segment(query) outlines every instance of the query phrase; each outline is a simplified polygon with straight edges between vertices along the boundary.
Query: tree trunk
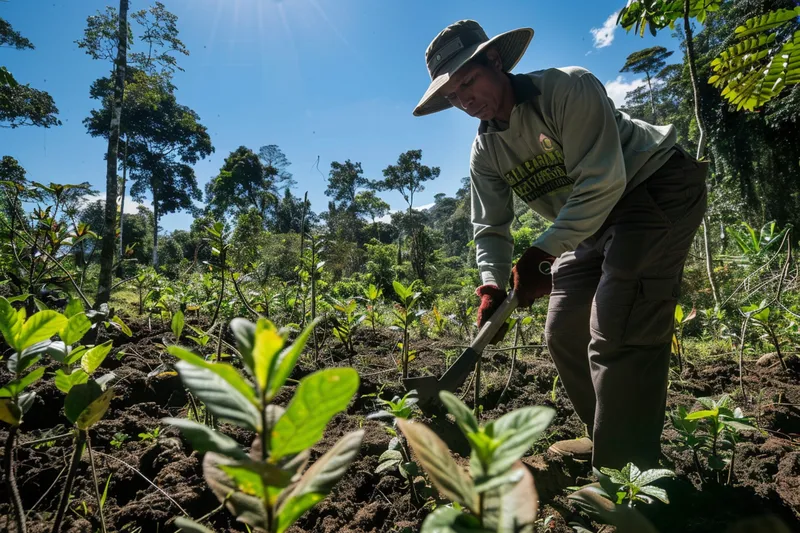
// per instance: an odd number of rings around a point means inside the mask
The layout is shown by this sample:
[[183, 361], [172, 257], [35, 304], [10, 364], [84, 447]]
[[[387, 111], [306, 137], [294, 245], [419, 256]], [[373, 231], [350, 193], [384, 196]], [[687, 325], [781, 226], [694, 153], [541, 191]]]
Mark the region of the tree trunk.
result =
[[120, 199], [121, 198], [119, 230], [120, 234], [119, 239], [119, 269], [118, 276], [122, 278], [122, 263], [124, 255], [123, 233], [124, 229], [124, 209], [126, 189], [127, 167], [128, 143], [128, 137], [126, 133], [123, 163], [123, 172]]
[[153, 208], [154, 224], [153, 243], [153, 247], [152, 264], [153, 268], [157, 270], [158, 264], [158, 253], [157, 249], [158, 245], [158, 235], [159, 219], [158, 202], [155, 189], [153, 192]]
[[[689, 65], [693, 93], [695, 117], [699, 133], [698, 146], [696, 155], [697, 159], [702, 159], [705, 153], [705, 127], [702, 118], [700, 108], [700, 99], [697, 81], [697, 76], [692, 32], [689, 18], [690, 0], [684, 0], [684, 7], [683, 14], [687, 53], [687, 58]], [[719, 306], [719, 298], [713, 272], [713, 268], [710, 245], [710, 233], [708, 221], [708, 216], [703, 216], [703, 231], [705, 259], [707, 275], [715, 304], [715, 308]]]
[[108, 141], [107, 154], [106, 195], [104, 226], [100, 263], [100, 271], [95, 306], [109, 302], [112, 282], [112, 274], [116, 228], [116, 201], [118, 188], [117, 179], [117, 158], [119, 142], [120, 124], [124, 93], [125, 70], [127, 65], [128, 7], [128, 0], [120, 0], [118, 39], [118, 51], [115, 66], [115, 76], [114, 95], [111, 112], [112, 116]]
[[652, 88], [651, 79], [649, 72], [646, 72], [646, 76], [649, 92], [651, 104], [651, 108], [653, 115], [654, 121], [657, 122], [658, 120], [658, 116], [655, 105], [654, 96]]

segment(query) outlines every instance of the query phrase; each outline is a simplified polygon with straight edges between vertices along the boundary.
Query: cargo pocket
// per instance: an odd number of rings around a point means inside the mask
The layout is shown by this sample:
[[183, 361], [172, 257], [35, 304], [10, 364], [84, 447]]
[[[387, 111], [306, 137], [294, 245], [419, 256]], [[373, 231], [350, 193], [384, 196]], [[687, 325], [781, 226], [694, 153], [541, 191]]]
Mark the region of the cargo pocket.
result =
[[652, 345], [671, 341], [674, 328], [674, 313], [679, 295], [679, 286], [674, 278], [644, 278], [639, 280], [639, 289], [628, 319], [623, 340], [626, 345]]

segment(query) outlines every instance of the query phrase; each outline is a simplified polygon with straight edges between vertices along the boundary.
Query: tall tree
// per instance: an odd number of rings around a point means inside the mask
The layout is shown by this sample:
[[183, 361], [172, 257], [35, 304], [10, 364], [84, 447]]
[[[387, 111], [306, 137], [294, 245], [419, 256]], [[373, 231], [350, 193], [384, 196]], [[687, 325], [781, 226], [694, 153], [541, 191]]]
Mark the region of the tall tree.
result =
[[262, 162], [268, 174], [278, 189], [290, 189], [298, 183], [293, 178], [291, 173], [287, 170], [290, 165], [289, 161], [285, 155], [277, 145], [266, 145], [259, 148], [259, 158]]
[[107, 147], [106, 192], [104, 227], [100, 260], [100, 270], [95, 305], [98, 306], [108, 302], [110, 298], [116, 229], [117, 207], [116, 203], [118, 186], [117, 177], [117, 159], [119, 142], [121, 118], [124, 94], [127, 59], [128, 11], [128, 0], [120, 0], [118, 33], [117, 38], [117, 56], [113, 67], [114, 87], [113, 97], [111, 101], [109, 134]]
[[[50, 127], [62, 124], [57, 118], [58, 110], [51, 96], [46, 92], [32, 88], [27, 84], [22, 86], [5, 67], [0, 67], [0, 127], [15, 128], [21, 126], [33, 126]], [[0, 48], [8, 47], [20, 50], [31, 50], [35, 48], [32, 42], [13, 29], [10, 23], [4, 19], [0, 17]]]
[[254, 207], [263, 221], [267, 220], [269, 211], [277, 201], [273, 183], [274, 167], [265, 167], [258, 156], [250, 149], [244, 146], [240, 146], [227, 157], [218, 175], [212, 178], [205, 188], [206, 202], [211, 213], [218, 219], [228, 216], [239, 216]]
[[358, 214], [367, 216], [371, 219], [376, 238], [378, 237], [376, 219], [384, 216], [389, 213], [390, 208], [389, 204], [376, 195], [375, 191], [368, 190], [357, 193], [354, 200], [355, 209]]
[[326, 195], [339, 202], [337, 208], [341, 210], [354, 211], [356, 195], [359, 189], [365, 187], [369, 184], [369, 180], [363, 176], [363, 172], [360, 161], [353, 163], [348, 159], [344, 163], [332, 162], [328, 180], [328, 185], [325, 191]]
[[639, 74], [645, 74], [650, 97], [651, 109], [654, 118], [657, 122], [658, 118], [652, 84], [652, 79], [656, 73], [662, 70], [666, 64], [666, 60], [674, 53], [661, 46], [655, 46], [634, 52], [628, 56], [625, 64], [620, 70], [620, 72], [631, 72]]
[[[167, 77], [160, 75], [149, 75], [142, 71], [134, 70], [129, 78], [125, 114], [122, 121], [122, 129], [130, 138], [127, 159], [132, 181], [131, 194], [137, 201], [143, 201], [148, 190], [152, 196], [154, 223], [153, 265], [158, 266], [158, 222], [163, 215], [180, 210], [194, 210], [193, 200], [202, 201], [202, 193], [191, 165], [215, 151], [206, 127], [202, 125], [196, 112], [178, 103]], [[90, 116], [83, 121], [92, 136], [108, 136], [106, 119], [110, 111], [108, 103], [108, 80], [98, 80], [92, 88], [92, 96], [105, 102], [101, 109], [92, 111]]]
[[[440, 167], [430, 167], [422, 164], [422, 150], [409, 150], [398, 157], [397, 164], [387, 166], [383, 171], [384, 179], [374, 183], [375, 188], [382, 191], [391, 190], [398, 191], [408, 204], [408, 215], [406, 219], [408, 226], [405, 230], [409, 237], [413, 231], [415, 219], [411, 215], [415, 194], [424, 190], [424, 182], [434, 179], [440, 175]], [[398, 237], [398, 264], [402, 260]]]

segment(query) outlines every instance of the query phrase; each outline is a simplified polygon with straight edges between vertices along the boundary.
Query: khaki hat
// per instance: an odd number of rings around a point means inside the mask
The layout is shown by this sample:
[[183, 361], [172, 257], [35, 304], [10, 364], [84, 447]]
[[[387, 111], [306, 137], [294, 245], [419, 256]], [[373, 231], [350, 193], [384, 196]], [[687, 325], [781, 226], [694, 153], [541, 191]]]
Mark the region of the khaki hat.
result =
[[481, 26], [475, 20], [461, 20], [450, 25], [436, 36], [426, 50], [426, 62], [432, 82], [415, 108], [413, 114], [419, 116], [431, 114], [453, 106], [443, 95], [438, 94], [439, 89], [465, 64], [490, 46], [494, 46], [498, 50], [503, 62], [503, 70], [508, 72], [517, 64], [526, 50], [534, 34], [532, 28], [521, 28], [506, 32], [489, 39]]

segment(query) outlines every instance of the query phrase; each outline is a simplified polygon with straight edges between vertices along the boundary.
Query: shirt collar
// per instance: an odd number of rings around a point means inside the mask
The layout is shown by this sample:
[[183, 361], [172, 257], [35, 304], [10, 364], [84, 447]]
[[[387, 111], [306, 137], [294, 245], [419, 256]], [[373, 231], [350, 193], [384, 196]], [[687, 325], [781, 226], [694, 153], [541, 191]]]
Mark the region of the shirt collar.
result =
[[[510, 80], [515, 100], [515, 107], [533, 99], [542, 93], [534, 83], [531, 77], [525, 74], [514, 74], [506, 73]], [[508, 124], [502, 121], [495, 120], [489, 121], [482, 120], [479, 125], [479, 134], [486, 133], [490, 127], [495, 130], [502, 130], [507, 129]]]

